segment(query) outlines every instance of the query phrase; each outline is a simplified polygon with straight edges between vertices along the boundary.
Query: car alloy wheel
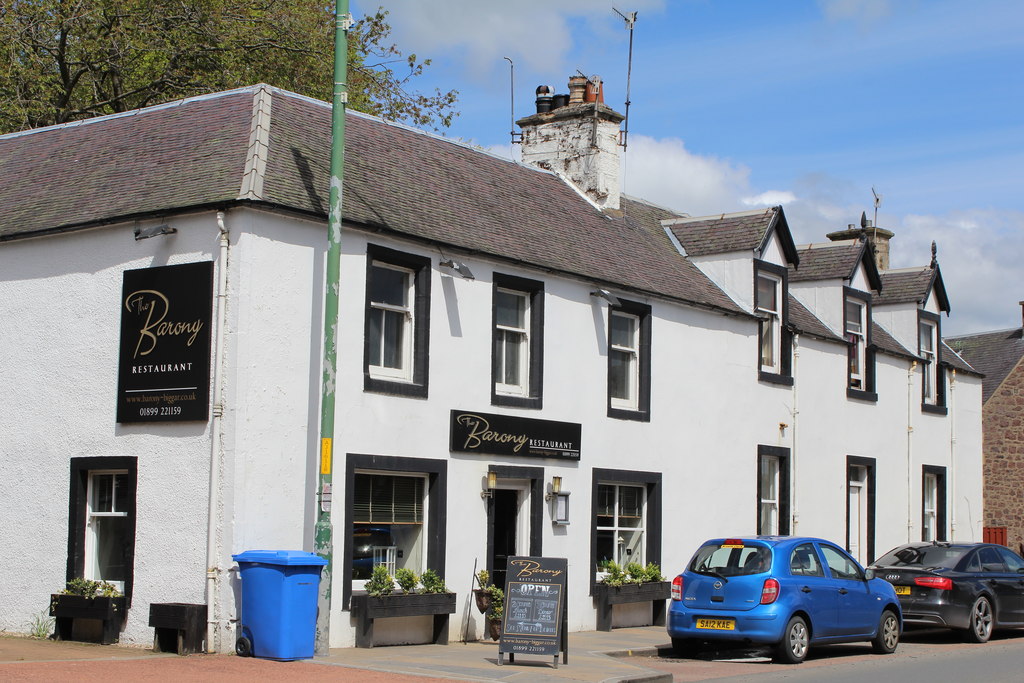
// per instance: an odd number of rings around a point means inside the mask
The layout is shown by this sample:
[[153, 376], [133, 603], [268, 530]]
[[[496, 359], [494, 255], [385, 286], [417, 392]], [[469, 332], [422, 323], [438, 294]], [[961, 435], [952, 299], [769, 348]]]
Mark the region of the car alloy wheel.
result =
[[783, 639], [778, 645], [776, 652], [776, 660], [782, 663], [799, 664], [806, 659], [809, 646], [809, 631], [805, 620], [799, 616], [793, 616], [789, 621], [785, 629]]
[[890, 654], [894, 652], [898, 645], [900, 632], [899, 621], [895, 613], [890, 610], [885, 610], [882, 614], [879, 624], [877, 636], [872, 640], [873, 652], [880, 654]]
[[993, 614], [991, 604], [986, 597], [979, 597], [974, 603], [971, 608], [970, 617], [970, 625], [966, 632], [966, 638], [967, 642], [982, 643], [987, 642], [991, 636], [993, 628]]

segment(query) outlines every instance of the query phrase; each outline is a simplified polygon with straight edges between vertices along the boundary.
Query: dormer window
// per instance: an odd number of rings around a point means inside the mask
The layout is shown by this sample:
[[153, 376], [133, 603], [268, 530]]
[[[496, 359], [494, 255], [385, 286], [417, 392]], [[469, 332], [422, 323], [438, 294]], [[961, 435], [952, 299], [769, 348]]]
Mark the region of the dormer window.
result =
[[791, 336], [786, 327], [787, 321], [787, 288], [786, 269], [777, 265], [761, 261], [754, 261], [754, 309], [759, 319], [758, 344], [758, 367], [760, 380], [777, 384], [792, 385], [791, 364], [790, 360]]
[[848, 387], [856, 389], [864, 389], [865, 352], [866, 348], [865, 326], [865, 315], [866, 305], [857, 299], [847, 298], [845, 304], [845, 336], [849, 345], [848, 354]]
[[940, 414], [946, 414], [944, 377], [940, 363], [939, 352], [941, 340], [940, 320], [938, 315], [920, 310], [918, 317], [919, 341], [918, 354], [920, 358], [922, 373], [922, 411]]
[[777, 373], [779, 369], [780, 353], [781, 308], [780, 301], [781, 278], [764, 273], [759, 273], [757, 279], [757, 310], [762, 316], [760, 327], [760, 367], [762, 371]]
[[848, 346], [847, 353], [847, 397], [871, 401], [877, 401], [875, 390], [874, 353], [871, 347], [871, 314], [870, 295], [864, 292], [845, 287], [843, 299], [843, 334]]

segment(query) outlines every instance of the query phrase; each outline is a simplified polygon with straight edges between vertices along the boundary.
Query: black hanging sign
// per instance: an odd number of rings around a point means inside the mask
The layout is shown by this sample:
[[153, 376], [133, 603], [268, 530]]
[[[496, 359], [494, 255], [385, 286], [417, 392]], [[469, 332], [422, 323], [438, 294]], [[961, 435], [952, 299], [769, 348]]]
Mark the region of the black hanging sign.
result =
[[570, 423], [467, 411], [451, 410], [450, 451], [477, 454], [571, 459], [580, 460], [581, 424]]
[[213, 283], [213, 261], [124, 271], [120, 304], [121, 318], [117, 413], [117, 422], [166, 422], [207, 420], [209, 413], [210, 354]]
[[558, 652], [563, 652], [563, 663], [567, 662], [566, 624], [567, 620], [565, 608], [566, 592], [567, 562], [566, 558], [524, 557], [508, 558], [502, 634], [499, 643], [499, 666], [503, 661], [504, 653], [510, 653], [510, 661], [514, 661], [514, 654], [552, 655], [557, 669]]

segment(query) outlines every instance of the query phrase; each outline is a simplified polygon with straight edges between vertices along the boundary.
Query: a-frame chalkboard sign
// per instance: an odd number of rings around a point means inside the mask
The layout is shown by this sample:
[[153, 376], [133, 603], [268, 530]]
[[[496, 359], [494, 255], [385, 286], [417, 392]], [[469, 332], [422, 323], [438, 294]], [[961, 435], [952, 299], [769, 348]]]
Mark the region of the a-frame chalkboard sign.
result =
[[509, 661], [514, 662], [515, 654], [540, 655], [552, 655], [554, 668], [558, 668], [558, 652], [562, 653], [563, 663], [568, 664], [566, 598], [567, 560], [563, 558], [529, 557], [509, 557], [507, 567], [503, 627], [499, 645], [499, 655], [498, 664], [502, 666], [505, 653], [509, 653]]

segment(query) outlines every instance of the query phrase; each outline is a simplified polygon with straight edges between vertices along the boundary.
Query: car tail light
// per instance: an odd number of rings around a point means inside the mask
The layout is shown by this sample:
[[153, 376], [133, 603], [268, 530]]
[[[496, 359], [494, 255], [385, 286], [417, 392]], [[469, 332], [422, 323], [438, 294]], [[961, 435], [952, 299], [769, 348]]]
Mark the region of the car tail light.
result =
[[683, 578], [681, 575], [677, 575], [672, 581], [671, 590], [671, 600], [678, 601], [682, 600], [683, 584]]
[[775, 602], [779, 596], [780, 588], [779, 582], [773, 578], [769, 578], [765, 580], [762, 590], [760, 604], [771, 604]]
[[950, 578], [938, 576], [925, 576], [915, 578], [914, 581], [916, 585], [929, 588], [934, 588], [942, 590], [951, 590], [953, 587], [953, 582]]

